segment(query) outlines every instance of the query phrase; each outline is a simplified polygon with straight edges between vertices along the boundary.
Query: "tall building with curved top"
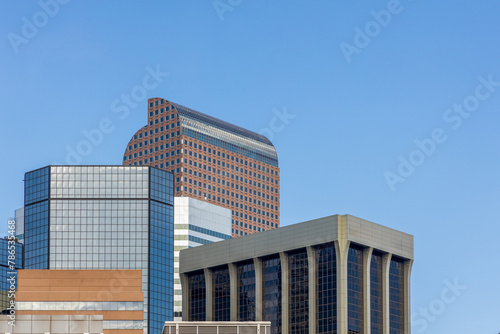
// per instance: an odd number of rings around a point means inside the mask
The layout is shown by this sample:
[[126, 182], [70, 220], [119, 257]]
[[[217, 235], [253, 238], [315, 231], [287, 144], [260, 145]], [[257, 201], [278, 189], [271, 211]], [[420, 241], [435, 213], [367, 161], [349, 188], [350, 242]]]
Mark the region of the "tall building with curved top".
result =
[[126, 147], [123, 159], [123, 165], [148, 165], [173, 172], [175, 180], [175, 196], [194, 198], [227, 208], [232, 210], [233, 238], [279, 227], [280, 187], [280, 179], [277, 153], [272, 143], [264, 136], [161, 98], [150, 98], [148, 102], [148, 123], [135, 133]]

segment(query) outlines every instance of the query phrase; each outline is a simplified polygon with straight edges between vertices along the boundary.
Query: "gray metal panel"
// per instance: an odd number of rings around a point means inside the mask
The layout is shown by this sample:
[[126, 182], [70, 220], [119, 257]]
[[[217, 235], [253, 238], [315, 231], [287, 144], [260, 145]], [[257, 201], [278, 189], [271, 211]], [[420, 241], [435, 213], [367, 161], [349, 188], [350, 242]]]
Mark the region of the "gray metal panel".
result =
[[346, 215], [348, 232], [347, 239], [358, 244], [364, 245], [408, 259], [413, 259], [413, 236], [390, 228], [355, 217], [350, 215]]

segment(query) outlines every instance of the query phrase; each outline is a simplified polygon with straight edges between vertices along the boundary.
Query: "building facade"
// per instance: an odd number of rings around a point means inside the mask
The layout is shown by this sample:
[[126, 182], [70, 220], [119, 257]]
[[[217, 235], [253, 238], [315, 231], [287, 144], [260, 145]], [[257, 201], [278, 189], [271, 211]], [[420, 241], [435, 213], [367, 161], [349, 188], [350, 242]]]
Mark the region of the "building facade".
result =
[[231, 239], [231, 210], [202, 201], [187, 197], [175, 197], [174, 200], [174, 321], [182, 321], [182, 289], [179, 274], [179, 251], [185, 249], [224, 240]]
[[212, 334], [216, 333], [227, 334], [270, 334], [270, 322], [265, 322], [263, 321], [257, 322], [195, 322], [173, 321], [175, 322], [166, 322], [164, 329], [162, 334]]
[[48, 166], [25, 174], [25, 203], [24, 230], [25, 258], [24, 269], [142, 269], [142, 288], [144, 295], [144, 332], [159, 334], [163, 328], [164, 321], [172, 319], [173, 303], [173, 175], [166, 171], [146, 166]]
[[15, 301], [15, 293], [17, 286], [17, 270], [23, 268], [23, 245], [17, 242], [17, 239], [11, 237], [0, 239], [0, 314], [9, 314], [12, 309], [12, 306]]
[[180, 254], [180, 274], [184, 297], [183, 318], [189, 321], [271, 321], [272, 333], [294, 334], [321, 333], [410, 334], [410, 275], [413, 259], [413, 236], [349, 215], [336, 215], [285, 227], [249, 236], [183, 250]]
[[0, 333], [19, 334], [45, 334], [49, 333], [80, 334], [103, 334], [103, 315], [20, 315], [16, 316], [15, 328], [9, 324], [10, 320], [8, 316], [4, 315], [0, 317]]
[[142, 270], [20, 270], [16, 303], [16, 316], [28, 315], [33, 316], [49, 315], [68, 316], [83, 316], [102, 316], [102, 327], [100, 332], [107, 334], [143, 334], [144, 301], [142, 289]]
[[24, 208], [20, 208], [15, 210], [15, 218], [12, 219], [15, 221], [15, 236], [19, 243], [24, 244]]
[[149, 165], [175, 173], [175, 196], [190, 197], [228, 208], [233, 213], [233, 238], [279, 227], [280, 207], [280, 177], [277, 153], [272, 143], [264, 136], [220, 120], [161, 98], [148, 99], [148, 123], [134, 134], [127, 146], [123, 159], [123, 165]]

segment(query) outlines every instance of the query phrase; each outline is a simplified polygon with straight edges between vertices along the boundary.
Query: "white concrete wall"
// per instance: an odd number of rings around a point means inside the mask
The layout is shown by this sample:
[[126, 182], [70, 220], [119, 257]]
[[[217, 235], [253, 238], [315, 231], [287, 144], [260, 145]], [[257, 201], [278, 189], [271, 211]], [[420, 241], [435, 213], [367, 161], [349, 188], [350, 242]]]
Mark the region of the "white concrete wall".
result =
[[34, 334], [56, 333], [79, 334], [83, 333], [96, 334], [102, 334], [103, 330], [103, 315], [16, 315], [16, 321], [14, 327], [9, 324], [10, 319], [5, 315], [0, 315], [0, 333]]

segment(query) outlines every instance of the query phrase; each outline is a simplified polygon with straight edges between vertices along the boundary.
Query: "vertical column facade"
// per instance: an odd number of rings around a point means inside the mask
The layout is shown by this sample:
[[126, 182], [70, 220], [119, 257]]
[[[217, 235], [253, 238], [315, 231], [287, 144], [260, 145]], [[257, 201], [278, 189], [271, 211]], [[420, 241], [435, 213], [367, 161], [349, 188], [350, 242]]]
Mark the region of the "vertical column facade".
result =
[[316, 333], [316, 314], [317, 306], [316, 302], [317, 298], [316, 285], [316, 275], [317, 271], [315, 251], [313, 247], [310, 246], [306, 247], [307, 251], [308, 261], [308, 278], [309, 308], [309, 333]]
[[237, 314], [238, 316], [238, 273], [237, 266], [234, 264], [230, 263], [228, 265], [230, 280], [230, 320], [233, 321], [238, 321]]
[[188, 321], [189, 317], [190, 303], [189, 304], [190, 299], [189, 286], [188, 279], [187, 275], [183, 274], [179, 274], [180, 278], [182, 293], [182, 317], [183, 321]]
[[410, 334], [411, 332], [411, 310], [410, 285], [411, 271], [413, 263], [413, 260], [406, 260], [405, 262], [405, 266], [404, 289], [405, 289], [404, 293], [404, 297], [405, 305], [404, 303], [405, 318], [404, 333], [406, 334]]
[[370, 327], [371, 323], [370, 300], [370, 275], [371, 259], [373, 251], [373, 248], [369, 247], [364, 249], [363, 254], [363, 319], [364, 325], [363, 334], [370, 334], [371, 332]]
[[383, 307], [383, 334], [390, 334], [390, 318], [389, 295], [389, 275], [390, 263], [392, 254], [384, 254], [382, 262], [382, 273], [383, 281], [382, 279]]
[[350, 242], [346, 240], [340, 241], [335, 241], [336, 254], [337, 260], [337, 334], [348, 334], [348, 299], [347, 288], [348, 284], [347, 273], [347, 263], [348, 253]]
[[256, 314], [255, 315], [256, 321], [262, 321], [263, 319], [263, 280], [262, 261], [258, 257], [253, 259], [255, 270], [255, 278], [256, 300], [256, 305], [255, 310]]
[[212, 272], [210, 269], [206, 268], [203, 270], [204, 272], [206, 288], [206, 321], [213, 321], [213, 285]]
[[284, 251], [279, 253], [281, 264], [281, 284], [282, 308], [281, 306], [282, 316], [281, 318], [282, 322], [282, 329], [281, 334], [289, 334], [289, 300], [288, 296], [289, 288], [289, 275], [288, 256]]

